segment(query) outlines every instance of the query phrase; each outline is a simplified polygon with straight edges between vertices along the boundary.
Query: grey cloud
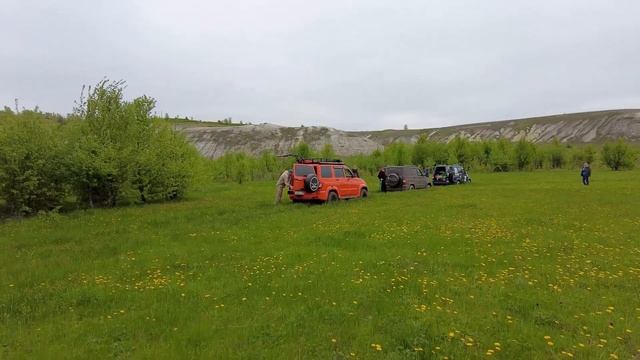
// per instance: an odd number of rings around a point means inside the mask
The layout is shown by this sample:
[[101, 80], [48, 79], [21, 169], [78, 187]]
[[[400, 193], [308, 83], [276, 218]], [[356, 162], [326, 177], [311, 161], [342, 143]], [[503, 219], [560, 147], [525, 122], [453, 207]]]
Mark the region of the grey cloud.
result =
[[636, 64], [640, 63], [640, 21], [640, 4], [636, 1], [541, 1], [537, 2], [489, 1], [407, 1], [396, 4], [379, 1], [328, 1], [316, 3], [293, 1], [105, 1], [85, 2], [76, 0], [63, 2], [10, 0], [0, 22], [0, 39], [5, 51], [0, 60], [0, 103], [11, 104], [17, 96], [25, 106], [39, 105], [42, 109], [64, 113], [70, 111], [82, 85], [94, 83], [104, 77], [127, 80], [129, 96], [147, 94], [158, 99], [158, 112], [207, 119], [228, 118], [254, 122], [272, 122], [285, 125], [324, 125], [347, 129], [401, 128], [405, 123], [413, 128], [439, 126], [546, 114], [611, 108], [640, 107], [640, 75]]

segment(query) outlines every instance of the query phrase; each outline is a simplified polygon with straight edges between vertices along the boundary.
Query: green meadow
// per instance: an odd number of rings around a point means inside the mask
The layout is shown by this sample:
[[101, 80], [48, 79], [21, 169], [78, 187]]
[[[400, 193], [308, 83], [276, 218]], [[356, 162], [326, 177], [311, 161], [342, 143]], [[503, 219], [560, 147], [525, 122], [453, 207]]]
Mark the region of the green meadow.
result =
[[372, 190], [367, 200], [340, 202], [334, 205], [273, 204], [274, 182], [250, 182], [243, 185], [211, 182], [195, 187], [184, 201], [179, 202], [45, 215], [23, 220], [6, 220], [0, 223], [0, 359], [88, 358], [209, 359], [466, 359], [489, 358], [514, 359], [631, 359], [640, 357], [640, 171], [595, 171], [590, 187], [583, 186], [577, 171], [562, 171], [474, 174], [471, 184], [400, 193], [379, 194], [376, 179], [368, 178]]

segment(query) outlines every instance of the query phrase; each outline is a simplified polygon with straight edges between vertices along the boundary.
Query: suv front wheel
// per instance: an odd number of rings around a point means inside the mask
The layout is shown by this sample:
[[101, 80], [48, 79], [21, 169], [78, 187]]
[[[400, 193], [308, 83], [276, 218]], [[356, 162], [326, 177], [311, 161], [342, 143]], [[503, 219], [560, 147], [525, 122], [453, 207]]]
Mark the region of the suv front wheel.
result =
[[362, 190], [361, 188], [360, 194], [360, 198], [363, 199], [368, 197], [368, 193], [367, 189], [363, 188]]

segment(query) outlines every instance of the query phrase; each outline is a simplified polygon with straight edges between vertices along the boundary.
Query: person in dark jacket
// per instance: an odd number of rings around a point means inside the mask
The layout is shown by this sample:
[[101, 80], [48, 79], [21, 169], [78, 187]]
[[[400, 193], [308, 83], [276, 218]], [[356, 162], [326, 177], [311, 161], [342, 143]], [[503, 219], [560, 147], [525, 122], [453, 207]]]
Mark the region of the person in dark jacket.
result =
[[381, 192], [386, 192], [386, 173], [382, 167], [379, 171], [377, 176], [380, 181], [380, 186]]
[[581, 172], [581, 174], [584, 186], [585, 185], [589, 185], [589, 178], [591, 175], [591, 171], [589, 163], [585, 162], [583, 165]]

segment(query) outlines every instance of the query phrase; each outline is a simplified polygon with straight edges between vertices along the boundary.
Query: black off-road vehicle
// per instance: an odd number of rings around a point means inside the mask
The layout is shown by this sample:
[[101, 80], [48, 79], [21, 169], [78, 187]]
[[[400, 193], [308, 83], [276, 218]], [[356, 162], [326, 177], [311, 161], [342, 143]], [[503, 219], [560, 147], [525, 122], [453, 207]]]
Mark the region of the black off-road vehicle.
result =
[[455, 165], [436, 165], [434, 169], [433, 182], [434, 185], [438, 185], [461, 184], [471, 182], [471, 178], [470, 177], [462, 166], [457, 164]]

